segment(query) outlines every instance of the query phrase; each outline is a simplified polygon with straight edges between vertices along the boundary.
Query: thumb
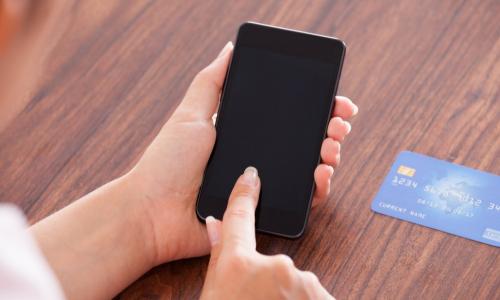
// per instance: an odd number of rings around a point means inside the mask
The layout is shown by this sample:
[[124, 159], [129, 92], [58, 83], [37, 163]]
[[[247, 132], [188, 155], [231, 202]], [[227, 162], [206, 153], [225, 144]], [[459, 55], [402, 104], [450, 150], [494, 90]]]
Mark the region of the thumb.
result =
[[218, 220], [211, 216], [206, 218], [206, 223], [207, 231], [209, 239], [211, 246], [211, 255], [209, 265], [209, 271], [214, 268], [217, 262], [220, 255], [221, 250], [222, 222]]
[[198, 120], [210, 120], [215, 112], [218, 105], [221, 92], [231, 56], [233, 48], [233, 44], [229, 41], [215, 60], [202, 70], [196, 75], [187, 92], [176, 113], [179, 114], [186, 113], [185, 115]]

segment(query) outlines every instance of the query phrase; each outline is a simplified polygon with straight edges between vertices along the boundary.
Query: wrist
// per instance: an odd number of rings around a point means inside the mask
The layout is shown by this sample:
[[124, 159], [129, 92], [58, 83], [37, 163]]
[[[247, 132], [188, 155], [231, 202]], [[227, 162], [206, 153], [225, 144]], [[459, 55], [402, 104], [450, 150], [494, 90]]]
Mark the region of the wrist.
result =
[[129, 221], [128, 225], [122, 230], [132, 232], [137, 235], [133, 240], [141, 246], [141, 252], [144, 257], [144, 261], [149, 269], [159, 264], [158, 263], [157, 244], [155, 230], [152, 217], [150, 211], [146, 206], [146, 202], [143, 198], [145, 197], [137, 183], [128, 172], [127, 174], [109, 183], [117, 195], [125, 204], [123, 212], [123, 217], [128, 219]]
[[128, 195], [129, 201], [133, 202], [134, 210], [137, 214], [137, 224], [143, 233], [144, 251], [149, 258], [153, 267], [157, 265], [182, 258], [181, 248], [184, 241], [178, 239], [180, 238], [185, 239], [186, 235], [182, 234], [182, 215], [184, 201], [173, 201], [166, 195], [155, 192], [154, 187], [150, 187], [148, 183], [151, 179], [144, 178], [144, 176], [136, 167], [120, 178], [122, 188]]

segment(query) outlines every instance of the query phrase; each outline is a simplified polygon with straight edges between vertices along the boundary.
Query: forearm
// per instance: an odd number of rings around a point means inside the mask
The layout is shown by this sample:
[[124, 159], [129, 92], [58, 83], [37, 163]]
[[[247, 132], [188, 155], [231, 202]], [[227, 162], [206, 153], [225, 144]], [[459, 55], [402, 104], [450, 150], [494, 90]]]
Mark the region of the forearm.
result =
[[66, 295], [70, 299], [98, 299], [111, 298], [152, 267], [155, 260], [154, 247], [154, 238], [143, 215], [144, 210], [140, 201], [134, 198], [134, 192], [124, 177], [107, 184], [47, 218], [32, 226], [31, 230], [60, 281]]

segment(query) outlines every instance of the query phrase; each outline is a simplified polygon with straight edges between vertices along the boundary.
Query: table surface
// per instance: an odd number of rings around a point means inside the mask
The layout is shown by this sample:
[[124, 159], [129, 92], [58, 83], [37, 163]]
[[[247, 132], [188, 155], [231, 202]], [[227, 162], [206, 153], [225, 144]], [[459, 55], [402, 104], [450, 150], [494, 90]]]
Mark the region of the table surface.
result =
[[[258, 235], [258, 250], [266, 254], [285, 253], [294, 259], [298, 267], [315, 272], [327, 289], [339, 298], [423, 298], [500, 299], [500, 252], [497, 248], [373, 213], [370, 204], [397, 154], [403, 150], [411, 150], [500, 175], [500, 29], [498, 22], [500, 7], [498, 0], [456, 1], [415, 0], [393, 1], [240, 1], [230, 4], [223, 1], [91, 1], [76, 1], [70, 9], [71, 19], [53, 51], [35, 92], [25, 108], [0, 135], [0, 200], [19, 204], [33, 223], [125, 172], [134, 164], [178, 104], [195, 73], [210, 61], [228, 40], [233, 40], [240, 23], [250, 20], [340, 37], [348, 46], [339, 93], [351, 97], [360, 106], [360, 113], [353, 121], [353, 130], [342, 149], [342, 162], [332, 181], [333, 194], [325, 206], [313, 210], [305, 235], [296, 241]], [[170, 263], [153, 269], [124, 291], [119, 298], [191, 298], [199, 295], [209, 258], [204, 257]]]

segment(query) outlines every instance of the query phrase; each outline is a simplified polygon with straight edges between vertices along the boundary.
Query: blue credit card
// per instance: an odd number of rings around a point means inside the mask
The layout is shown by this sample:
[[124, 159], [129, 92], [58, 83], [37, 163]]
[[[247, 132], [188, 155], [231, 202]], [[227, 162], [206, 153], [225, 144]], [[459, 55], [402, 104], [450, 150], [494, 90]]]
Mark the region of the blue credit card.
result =
[[500, 176], [466, 167], [412, 152], [404, 151], [399, 154], [377, 195], [372, 203], [372, 209], [376, 212], [432, 228], [480, 242], [500, 247]]

